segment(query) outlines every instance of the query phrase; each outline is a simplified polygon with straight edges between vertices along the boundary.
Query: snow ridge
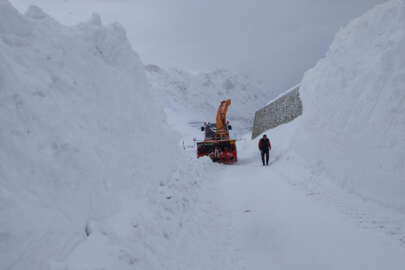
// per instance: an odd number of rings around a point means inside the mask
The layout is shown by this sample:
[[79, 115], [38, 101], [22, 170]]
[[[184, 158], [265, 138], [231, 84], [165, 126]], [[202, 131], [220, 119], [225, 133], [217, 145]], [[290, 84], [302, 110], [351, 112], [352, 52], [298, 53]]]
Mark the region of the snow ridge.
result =
[[291, 148], [307, 160], [312, 160], [314, 168], [321, 169], [336, 183], [345, 189], [364, 198], [401, 211], [405, 210], [405, 90], [405, 29], [403, 25], [405, 18], [405, 1], [391, 1], [376, 7], [352, 22], [338, 33], [326, 56], [312, 69], [305, 74], [300, 91], [304, 106], [304, 114], [297, 124], [297, 132]]
[[232, 99], [232, 103], [229, 113], [229, 118], [237, 130], [242, 129], [246, 130], [251, 128], [254, 116], [254, 110], [264, 105], [265, 101], [275, 96], [273, 91], [265, 88], [261, 83], [253, 80], [247, 76], [220, 69], [210, 72], [193, 73], [178, 69], [164, 69], [155, 65], [146, 65], [147, 74], [153, 90], [155, 94], [160, 96], [163, 102], [162, 106], [171, 110], [183, 113], [192, 112], [199, 116], [201, 121], [215, 121], [215, 115], [220, 101], [228, 98]]
[[[0, 0], [0, 206], [0, 269], [83, 269], [83, 263], [90, 269], [97, 268], [101, 262], [109, 269], [128, 269], [134, 262], [144, 269], [152, 263], [155, 269], [161, 268], [155, 257], [158, 253], [146, 248], [146, 241], [157, 247], [165, 240], [159, 222], [168, 215], [175, 218], [164, 210], [161, 197], [175, 194], [173, 213], [189, 206], [187, 199], [195, 193], [185, 177], [174, 184], [168, 185], [179, 172], [174, 170], [182, 160], [175, 142], [175, 137], [166, 123], [164, 113], [151, 94], [145, 74], [144, 66], [139, 57], [132, 49], [121, 26], [117, 24], [104, 26], [96, 14], [88, 22], [72, 27], [62, 26], [37, 7], [32, 7], [23, 15], [19, 14], [7, 0]], [[145, 254], [144, 258], [132, 258], [126, 246], [130, 246], [139, 253]], [[131, 218], [136, 219], [137, 228], [129, 226]], [[73, 260], [79, 253], [87, 259]], [[157, 156], [159, 157], [159, 170], [156, 170]], [[147, 223], [149, 227], [139, 231]], [[177, 162], [172, 155], [179, 156]], [[158, 189], [165, 186], [165, 192]], [[184, 189], [188, 192], [175, 192]]]

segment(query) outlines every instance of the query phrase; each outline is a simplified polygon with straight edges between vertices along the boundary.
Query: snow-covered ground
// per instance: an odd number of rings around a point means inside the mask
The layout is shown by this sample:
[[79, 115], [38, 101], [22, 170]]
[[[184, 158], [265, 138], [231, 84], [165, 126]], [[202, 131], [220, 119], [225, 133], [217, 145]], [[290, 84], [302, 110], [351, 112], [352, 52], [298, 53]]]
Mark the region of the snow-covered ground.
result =
[[213, 164], [207, 159], [195, 159], [195, 150], [178, 143], [200, 135], [198, 124], [190, 121], [214, 117], [218, 102], [226, 96], [234, 99], [229, 114], [239, 124], [234, 128], [248, 128], [255, 109], [269, 101], [273, 95], [242, 76], [223, 71], [195, 75], [184, 71], [165, 71], [155, 66], [146, 69], [127, 41], [125, 31], [118, 25], [104, 26], [96, 15], [87, 23], [72, 27], [62, 26], [36, 7], [21, 15], [5, 0], [0, 0], [0, 217], [0, 269], [67, 270], [130, 269], [405, 269], [404, 166], [404, 114], [405, 56], [404, 1], [391, 1], [374, 9], [350, 24], [338, 34], [326, 57], [304, 76], [301, 89], [304, 106], [303, 117], [268, 132], [273, 144], [270, 167], [261, 167], [256, 141], [250, 141], [247, 134], [238, 141], [239, 162], [231, 166]]
[[[218, 180], [207, 189], [199, 195], [216, 206], [217, 219], [223, 219], [223, 232], [226, 237], [222, 247], [230, 253], [231, 263], [222, 268], [267, 269], [403, 269], [405, 265], [405, 216], [403, 209], [405, 194], [405, 141], [405, 103], [403, 87], [405, 83], [405, 31], [403, 24], [405, 17], [405, 1], [390, 1], [385, 4], [376, 7], [350, 24], [339, 32], [326, 57], [304, 76], [301, 89], [304, 106], [304, 115], [293, 122], [267, 132], [272, 140], [271, 165], [263, 168], [260, 163], [257, 143], [246, 140], [238, 141], [239, 163], [233, 166], [226, 166], [211, 176]], [[213, 239], [218, 235], [214, 230]]]
[[189, 158], [181, 154], [175, 134], [165, 122], [165, 114], [150, 92], [143, 64], [131, 47], [121, 26], [117, 24], [104, 26], [96, 15], [87, 22], [73, 27], [62, 26], [35, 6], [22, 16], [5, 0], [0, 0], [0, 227], [0, 269], [101, 269], [128, 269], [134, 265], [143, 269], [162, 269], [159, 259], [165, 256], [165, 244], [180, 227], [182, 220], [186, 219], [195, 196], [199, 179], [197, 168], [201, 171], [202, 164], [191, 163]]
[[[148, 79], [152, 86], [152, 90], [166, 112], [172, 125], [176, 125], [177, 119], [184, 120], [185, 116], [189, 121], [214, 122], [219, 102], [226, 99], [231, 99], [232, 103], [227, 115], [232, 124], [238, 132], [239, 135], [249, 132], [253, 123], [253, 119], [255, 110], [265, 105], [266, 101], [272, 98], [276, 95], [275, 89], [266, 89], [263, 84], [252, 79], [245, 75], [235, 73], [225, 70], [217, 70], [210, 72], [201, 72], [195, 73], [177, 69], [164, 69], [155, 65], [146, 65]], [[190, 118], [191, 114], [194, 119]]]
[[[233, 257], [238, 258], [237, 265], [242, 269], [382, 269], [401, 269], [405, 266], [404, 247], [398, 239], [399, 235], [391, 234], [384, 226], [405, 226], [403, 215], [394, 214], [388, 210], [350, 196], [342, 192], [334, 185], [320, 186], [316, 190], [310, 189], [303, 185], [300, 178], [308, 175], [308, 168], [297, 166], [296, 161], [284, 155], [282, 150], [276, 148], [271, 152], [270, 167], [262, 167], [256, 147], [250, 142], [239, 144], [239, 164], [222, 170], [217, 175], [217, 197], [212, 198], [212, 190], [205, 195], [215, 202], [217, 211], [228, 218], [227, 227], [223, 230], [232, 236], [224, 245], [232, 247]], [[402, 223], [394, 223], [400, 220], [375, 220], [377, 214], [383, 214], [387, 218], [402, 218]], [[273, 143], [277, 143], [280, 137], [274, 135]], [[289, 174], [293, 167], [294, 173]], [[392, 227], [393, 232], [398, 229]]]

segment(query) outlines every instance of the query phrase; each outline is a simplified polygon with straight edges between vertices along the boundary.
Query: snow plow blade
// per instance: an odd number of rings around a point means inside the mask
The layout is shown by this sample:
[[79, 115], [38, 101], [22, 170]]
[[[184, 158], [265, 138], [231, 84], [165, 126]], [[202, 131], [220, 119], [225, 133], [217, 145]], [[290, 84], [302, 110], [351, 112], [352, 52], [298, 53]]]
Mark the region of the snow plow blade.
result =
[[222, 163], [229, 164], [237, 162], [237, 158], [236, 141], [234, 140], [223, 140], [217, 141], [211, 140], [213, 141], [205, 141], [197, 142], [197, 158], [205, 156], [209, 156], [213, 162], [217, 162]]

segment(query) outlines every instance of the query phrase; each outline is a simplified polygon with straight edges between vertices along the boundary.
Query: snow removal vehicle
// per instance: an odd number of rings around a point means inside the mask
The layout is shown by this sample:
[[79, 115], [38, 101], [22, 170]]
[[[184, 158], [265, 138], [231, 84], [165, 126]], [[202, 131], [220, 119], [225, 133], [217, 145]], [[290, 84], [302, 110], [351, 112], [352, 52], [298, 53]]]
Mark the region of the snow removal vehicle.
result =
[[205, 156], [209, 156], [213, 162], [217, 162], [222, 163], [229, 164], [233, 163], [237, 161], [236, 140], [230, 139], [229, 135], [229, 131], [232, 127], [226, 119], [226, 115], [228, 108], [231, 103], [231, 99], [221, 101], [218, 109], [216, 117], [216, 123], [206, 123], [201, 127], [201, 131], [205, 132], [205, 137], [204, 141], [197, 142], [197, 158]]

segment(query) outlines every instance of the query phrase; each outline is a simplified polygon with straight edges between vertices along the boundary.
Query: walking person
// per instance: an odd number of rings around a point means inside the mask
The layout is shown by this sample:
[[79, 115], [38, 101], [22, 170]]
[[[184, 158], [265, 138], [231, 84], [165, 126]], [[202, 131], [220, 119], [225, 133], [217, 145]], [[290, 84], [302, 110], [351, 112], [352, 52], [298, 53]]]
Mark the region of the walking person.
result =
[[269, 159], [269, 152], [271, 149], [271, 143], [269, 139], [268, 139], [266, 135], [262, 135], [264, 136], [259, 140], [258, 146], [261, 153], [261, 157], [263, 165], [263, 166], [267, 165], [268, 167]]

